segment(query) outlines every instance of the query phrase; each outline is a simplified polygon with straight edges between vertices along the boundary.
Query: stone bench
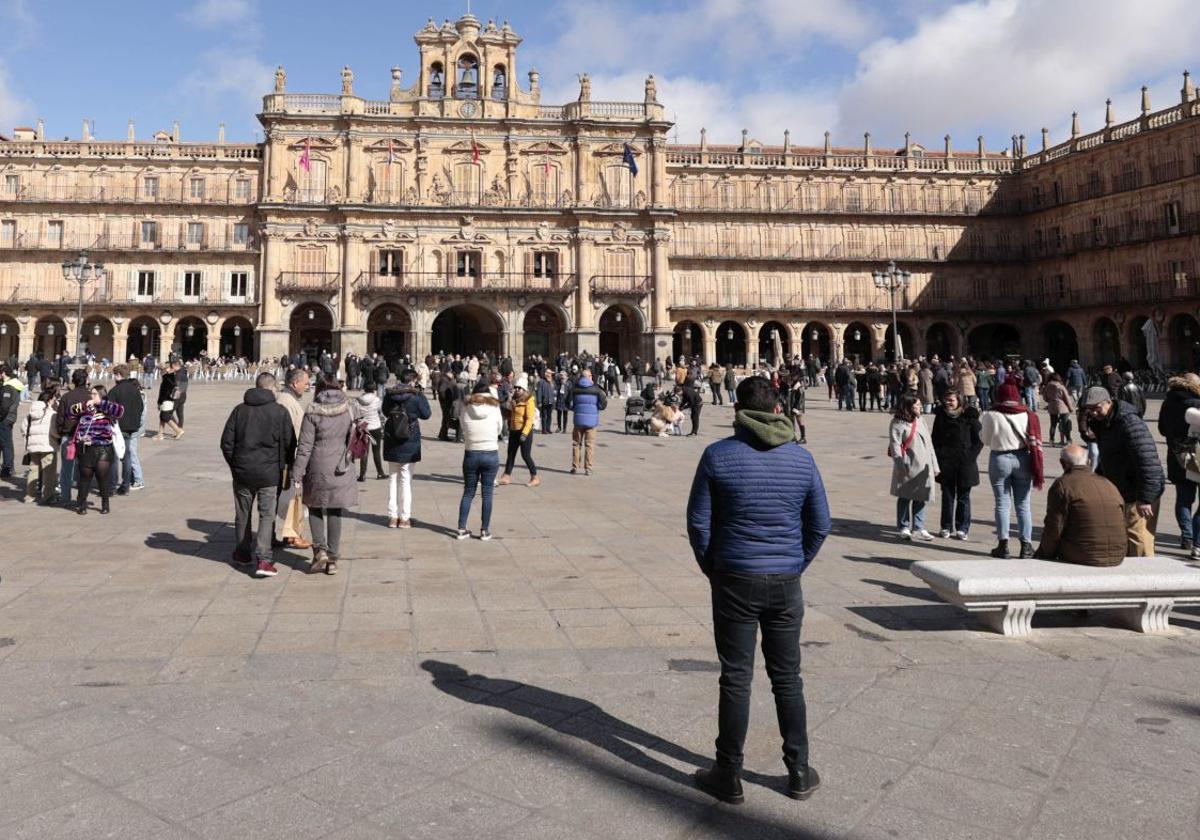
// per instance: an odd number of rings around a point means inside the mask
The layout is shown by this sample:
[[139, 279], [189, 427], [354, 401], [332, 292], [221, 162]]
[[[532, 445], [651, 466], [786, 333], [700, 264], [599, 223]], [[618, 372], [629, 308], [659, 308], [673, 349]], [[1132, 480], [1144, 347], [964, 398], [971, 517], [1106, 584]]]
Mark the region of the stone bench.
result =
[[1114, 567], [1094, 567], [1031, 559], [1006, 559], [923, 560], [912, 564], [911, 571], [929, 585], [941, 598], [979, 616], [989, 627], [1007, 636], [1029, 636], [1033, 614], [1038, 610], [1097, 609], [1114, 610], [1124, 624], [1144, 633], [1159, 634], [1169, 632], [1168, 617], [1174, 607], [1200, 604], [1200, 571], [1170, 557], [1131, 557]]

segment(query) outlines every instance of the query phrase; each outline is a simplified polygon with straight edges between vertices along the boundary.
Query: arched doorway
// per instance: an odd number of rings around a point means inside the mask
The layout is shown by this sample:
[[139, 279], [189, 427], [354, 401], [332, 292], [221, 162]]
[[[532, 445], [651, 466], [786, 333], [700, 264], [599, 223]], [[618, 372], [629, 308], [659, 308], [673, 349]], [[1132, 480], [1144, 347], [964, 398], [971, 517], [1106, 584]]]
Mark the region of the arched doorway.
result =
[[[915, 358], [915, 344], [912, 330], [906, 323], [898, 322], [900, 341], [900, 349], [901, 359], [910, 359]], [[893, 328], [890, 324], [885, 331], [883, 354], [886, 361], [895, 363], [896, 359], [896, 353]]]
[[1195, 372], [1200, 370], [1200, 322], [1188, 314], [1177, 314], [1170, 322], [1168, 328], [1170, 355], [1168, 362], [1172, 369]]
[[1121, 353], [1121, 345], [1119, 331], [1115, 323], [1110, 318], [1100, 318], [1094, 323], [1093, 330], [1094, 362], [1098, 367], [1108, 364], [1115, 365], [1120, 357]]
[[989, 323], [978, 326], [972, 330], [968, 337], [968, 346], [971, 355], [981, 360], [1001, 360], [1020, 357], [1022, 351], [1020, 335], [1017, 329], [1010, 324], [998, 323]]
[[602, 314], [599, 320], [599, 350], [602, 355], [609, 355], [616, 359], [619, 365], [631, 360], [636, 356], [640, 355], [638, 346], [641, 334], [639, 314], [627, 304], [616, 304], [607, 308]]
[[322, 351], [333, 352], [333, 323], [331, 311], [323, 305], [312, 303], [299, 305], [294, 311], [289, 322], [290, 337], [289, 342], [289, 354], [294, 356], [303, 350], [311, 364]]
[[732, 365], [736, 367], [745, 367], [747, 363], [747, 338], [745, 328], [736, 321], [725, 321], [718, 326], [716, 346], [716, 361], [722, 365]]
[[[20, 328], [16, 320], [6, 315], [0, 315], [0, 359], [6, 360], [18, 353]], [[21, 358], [19, 361], [23, 364], [26, 360]]]
[[872, 361], [872, 352], [871, 331], [866, 325], [859, 322], [853, 322], [848, 324], [843, 334], [843, 357], [855, 362], [866, 363]]
[[387, 303], [372, 309], [367, 322], [367, 349], [369, 353], [381, 353], [390, 365], [398, 358], [410, 353], [411, 319], [406, 310], [395, 304]]
[[461, 304], [442, 311], [435, 319], [432, 326], [432, 351], [463, 355], [471, 355], [484, 352], [500, 355], [501, 345], [501, 324], [498, 315], [476, 304]]
[[1071, 360], [1078, 360], [1079, 352], [1077, 337], [1074, 328], [1069, 324], [1063, 321], [1050, 321], [1043, 326], [1045, 357], [1049, 359], [1052, 367], [1059, 372], [1065, 374]]
[[[678, 322], [673, 331], [672, 358], [677, 359], [681, 356], [691, 357], [696, 356], [703, 356], [705, 349], [704, 334], [699, 324], [689, 320]], [[711, 363], [712, 359], [704, 361]]]
[[948, 361], [950, 357], [954, 355], [953, 327], [943, 322], [939, 322], [930, 326], [926, 332], [926, 358], [937, 356], [942, 362]]
[[1134, 369], [1141, 369], [1149, 367], [1149, 355], [1146, 337], [1143, 327], [1150, 319], [1145, 316], [1139, 316], [1131, 319], [1128, 325], [1128, 359]]
[[201, 357], [207, 351], [208, 326], [202, 319], [193, 316], [182, 319], [176, 324], [172, 349], [183, 361], [191, 361]]
[[823, 323], [814, 321], [806, 324], [802, 331], [801, 340], [805, 358], [811, 358], [815, 356], [820, 363], [828, 363], [831, 359], [831, 334], [829, 328]]
[[536, 355], [551, 360], [566, 349], [565, 336], [565, 326], [561, 314], [551, 306], [544, 304], [538, 304], [527, 311], [523, 320], [524, 352], [526, 358]]
[[758, 356], [760, 363], [767, 363], [774, 368], [786, 363], [791, 355], [790, 334], [786, 326], [777, 321], [767, 321], [760, 329], [758, 347]]
[[35, 326], [34, 350], [41, 352], [45, 358], [53, 358], [67, 350], [67, 331], [66, 326], [62, 319], [54, 316], [47, 316], [38, 320]]
[[111, 361], [119, 361], [113, 359], [114, 337], [113, 326], [107, 318], [99, 316], [93, 316], [84, 320], [83, 339], [83, 347], [85, 352], [91, 352], [96, 359], [107, 359]]
[[226, 320], [222, 326], [220, 334], [220, 354], [227, 358], [243, 357], [253, 360], [256, 355], [254, 348], [254, 331], [253, 326], [248, 319], [241, 317], [234, 317]]
[[148, 316], [143, 316], [135, 319], [130, 323], [127, 341], [126, 356], [143, 359], [149, 354], [153, 354], [157, 357], [159, 351], [161, 330], [157, 320]]

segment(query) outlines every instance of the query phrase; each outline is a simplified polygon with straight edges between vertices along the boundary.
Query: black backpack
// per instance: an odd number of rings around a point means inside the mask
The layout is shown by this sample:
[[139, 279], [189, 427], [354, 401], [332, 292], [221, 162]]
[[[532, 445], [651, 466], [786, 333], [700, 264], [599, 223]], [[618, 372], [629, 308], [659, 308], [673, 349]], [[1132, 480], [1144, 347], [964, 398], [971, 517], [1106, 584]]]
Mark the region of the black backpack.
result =
[[385, 439], [390, 444], [404, 444], [411, 438], [411, 419], [406, 409], [402, 406], [388, 413], [383, 429]]

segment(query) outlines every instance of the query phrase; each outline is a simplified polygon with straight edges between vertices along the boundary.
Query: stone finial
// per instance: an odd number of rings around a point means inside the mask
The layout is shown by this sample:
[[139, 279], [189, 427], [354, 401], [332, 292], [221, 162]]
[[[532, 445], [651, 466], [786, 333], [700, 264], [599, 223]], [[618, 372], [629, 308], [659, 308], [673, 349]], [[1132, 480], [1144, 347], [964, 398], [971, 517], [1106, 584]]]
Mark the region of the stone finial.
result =
[[870, 131], [864, 133], [864, 154], [869, 157], [873, 154]]
[[1042, 141], [1042, 150], [1044, 151], [1048, 149], [1049, 145], [1049, 128], [1043, 127], [1041, 131]]
[[1076, 110], [1072, 115], [1071, 137], [1074, 139], [1080, 136], [1081, 131], [1079, 114]]
[[944, 150], [945, 156], [948, 160], [952, 157], [952, 139], [950, 134], [946, 134], [944, 137]]
[[827, 130], [824, 134], [824, 151], [827, 155], [832, 153], [831, 132]]
[[44, 140], [44, 121], [42, 118], [38, 118], [36, 125], [36, 131], [35, 138], [39, 141]]
[[180, 124], [178, 120], [172, 121], [171, 141], [177, 144], [180, 140]]
[[531, 93], [537, 93], [540, 89], [540, 73], [535, 69], [531, 69], [528, 74]]
[[88, 118], [83, 118], [82, 123], [81, 138], [83, 141], [87, 141], [91, 140], [90, 124]]
[[645, 103], [657, 103], [657, 90], [656, 81], [654, 75], [650, 74], [647, 78], [645, 84]]
[[390, 97], [393, 102], [399, 99], [402, 89], [401, 85], [402, 69], [398, 66], [391, 67], [391, 74]]
[[977, 138], [977, 148], [978, 156], [982, 161], [986, 156], [984, 136], [980, 134]]
[[218, 144], [225, 144], [226, 140], [225, 125], [222, 121], [218, 126], [218, 130], [217, 139]]
[[1111, 98], [1106, 100], [1105, 128], [1111, 128], [1115, 121], [1114, 111]]
[[591, 95], [591, 84], [590, 77], [587, 73], [583, 73], [578, 77], [580, 85], [580, 90], [578, 100], [580, 102], [589, 102]]
[[1183, 73], [1183, 86], [1181, 90], [1181, 100], [1185, 104], [1196, 98], [1196, 90], [1189, 71], [1185, 70]]
[[135, 125], [134, 120], [130, 119], [127, 125], [127, 142], [131, 143], [135, 141]]
[[1012, 154], [1014, 158], [1018, 157], [1019, 153], [1018, 138], [1016, 134], [1011, 135], [1011, 142]]
[[1027, 152], [1026, 147], [1026, 137], [1023, 133], [1018, 136], [1019, 141], [1020, 157], [1025, 157]]
[[790, 154], [791, 152], [790, 129], [785, 129], [784, 136], [784, 141], [783, 150], [785, 154]]
[[1148, 86], [1142, 86], [1141, 91], [1141, 110], [1142, 116], [1146, 116], [1150, 113], [1151, 109], [1150, 95]]
[[277, 66], [274, 76], [274, 93], [281, 93], [285, 92], [286, 86], [286, 73], [282, 64]]
[[741, 138], [740, 151], [744, 153], [747, 151], [748, 141], [748, 129], [743, 128], [741, 132]]
[[706, 151], [708, 147], [707, 137], [707, 133], [706, 128], [702, 127], [700, 133], [700, 148], [702, 151]]
[[341, 75], [341, 91], [343, 96], [353, 96], [353, 84], [354, 76], [352, 71], [348, 65], [342, 68]]
[[905, 132], [904, 139], [905, 137], [905, 142], [904, 146], [906, 153], [911, 151], [911, 132]]

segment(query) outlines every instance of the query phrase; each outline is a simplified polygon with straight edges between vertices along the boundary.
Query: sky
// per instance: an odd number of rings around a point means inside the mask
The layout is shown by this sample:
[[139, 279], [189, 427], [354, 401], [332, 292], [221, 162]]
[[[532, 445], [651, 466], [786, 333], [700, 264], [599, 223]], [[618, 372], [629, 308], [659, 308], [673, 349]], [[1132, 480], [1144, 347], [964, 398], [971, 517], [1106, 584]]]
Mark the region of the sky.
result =
[[[1030, 151], [1040, 148], [1042, 127], [1049, 128], [1051, 144], [1068, 139], [1072, 111], [1079, 111], [1085, 132], [1101, 128], [1108, 96], [1121, 122], [1139, 114], [1141, 85], [1149, 85], [1154, 110], [1178, 102], [1184, 68], [1200, 73], [1200, 19], [1193, 0], [659, 0], [471, 0], [471, 11], [481, 20], [507, 21], [524, 40], [518, 55], [518, 82], [532, 66], [540, 72], [544, 105], [576, 99], [579, 73], [591, 74], [593, 100], [642, 100], [645, 75], [654, 72], [667, 116], [676, 123], [671, 140], [695, 144], [704, 126], [710, 143], [740, 144], [742, 128], [766, 144], [780, 144], [787, 129], [794, 145], [821, 145], [827, 130], [837, 145], [860, 146], [867, 130], [876, 149], [902, 145], [905, 131], [928, 148], [941, 148], [948, 133], [957, 149], [973, 149], [980, 134], [991, 151], [1009, 147], [1011, 135], [1025, 133]], [[289, 92], [338, 92], [343, 63], [354, 69], [356, 94], [385, 100], [393, 64], [402, 67], [406, 87], [417, 77], [415, 34], [428, 17], [458, 19], [468, 0], [351, 0], [125, 0], [115, 3], [75, 0], [0, 0], [0, 134], [44, 118], [47, 138], [79, 137], [83, 118], [93, 120], [97, 138], [122, 139], [131, 118], [141, 139], [180, 120], [183, 140], [213, 140], [222, 121], [229, 141], [255, 141], [262, 95], [270, 91], [275, 65], [286, 66]]]

